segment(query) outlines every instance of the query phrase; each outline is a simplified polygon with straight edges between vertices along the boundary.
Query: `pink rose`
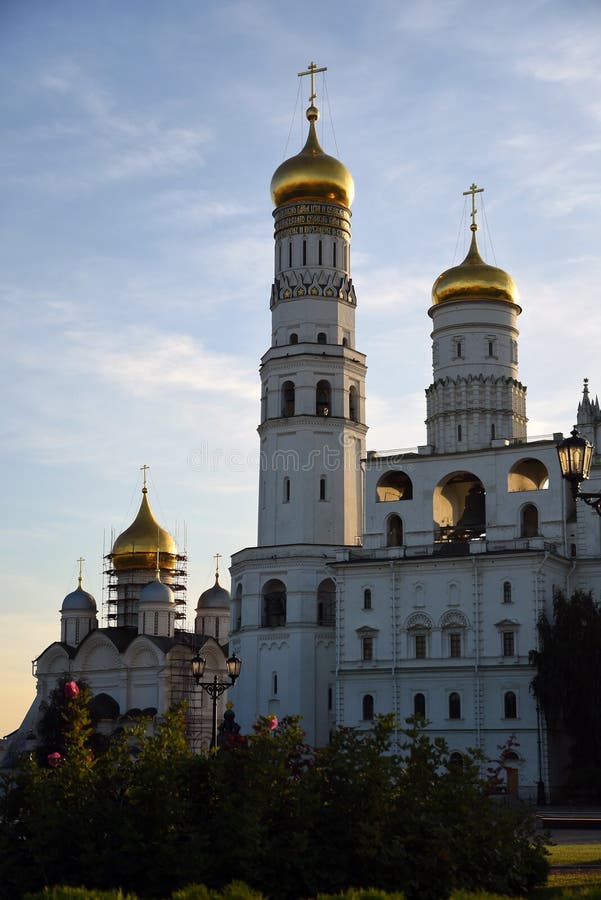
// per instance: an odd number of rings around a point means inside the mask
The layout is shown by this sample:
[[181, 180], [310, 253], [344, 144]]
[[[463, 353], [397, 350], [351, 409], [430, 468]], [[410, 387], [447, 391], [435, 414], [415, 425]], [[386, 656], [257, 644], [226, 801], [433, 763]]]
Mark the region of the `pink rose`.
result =
[[62, 760], [62, 756], [59, 752], [55, 751], [55, 752], [49, 754], [47, 758], [49, 766], [54, 768], [58, 766]]
[[276, 715], [275, 714], [271, 714], [268, 718], [269, 718], [269, 727], [271, 731], [275, 730], [278, 726], [278, 719]]
[[75, 681], [70, 681], [65, 683], [64, 688], [64, 694], [67, 699], [71, 699], [75, 697], [80, 693], [80, 689]]

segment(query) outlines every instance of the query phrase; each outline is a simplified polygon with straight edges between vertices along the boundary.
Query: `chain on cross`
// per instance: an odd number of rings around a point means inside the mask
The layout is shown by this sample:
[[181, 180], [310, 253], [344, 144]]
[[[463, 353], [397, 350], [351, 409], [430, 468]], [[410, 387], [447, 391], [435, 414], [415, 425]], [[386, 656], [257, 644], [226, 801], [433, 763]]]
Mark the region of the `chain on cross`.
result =
[[327, 71], [327, 67], [317, 67], [316, 62], [310, 62], [306, 71], [298, 73], [299, 78], [310, 74], [311, 80], [311, 93], [309, 99], [310, 106], [313, 102], [316, 98], [315, 85], [315, 74], [318, 73]]
[[473, 182], [468, 191], [463, 192], [463, 195], [466, 196], [471, 195], [472, 199], [472, 208], [471, 213], [472, 223], [470, 227], [473, 232], [477, 230], [476, 216], [477, 210], [475, 203], [475, 196], [476, 194], [484, 191], [484, 188], [480, 188]]
[[85, 562], [85, 558], [81, 557], [77, 560], [77, 561], [79, 565], [78, 584], [79, 587], [81, 587], [83, 574], [83, 563]]

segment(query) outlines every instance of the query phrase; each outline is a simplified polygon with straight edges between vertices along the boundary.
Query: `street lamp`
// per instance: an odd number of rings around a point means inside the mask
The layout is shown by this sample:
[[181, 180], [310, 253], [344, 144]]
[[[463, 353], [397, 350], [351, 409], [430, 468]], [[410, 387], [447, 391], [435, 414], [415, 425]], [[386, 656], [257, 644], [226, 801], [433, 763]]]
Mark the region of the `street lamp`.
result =
[[579, 433], [575, 426], [570, 437], [564, 439], [557, 446], [557, 450], [562, 476], [569, 483], [573, 498], [582, 500], [594, 509], [601, 517], [601, 493], [584, 493], [580, 491], [580, 484], [589, 477], [594, 449], [593, 445]]
[[242, 662], [235, 653], [226, 660], [227, 673], [230, 678], [230, 682], [219, 681], [216, 673], [211, 681], [205, 682], [201, 681], [206, 665], [206, 659], [201, 656], [198, 650], [191, 662], [192, 674], [196, 684], [209, 694], [212, 699], [212, 729], [211, 750], [217, 746], [217, 699], [228, 689], [234, 685], [240, 674]]

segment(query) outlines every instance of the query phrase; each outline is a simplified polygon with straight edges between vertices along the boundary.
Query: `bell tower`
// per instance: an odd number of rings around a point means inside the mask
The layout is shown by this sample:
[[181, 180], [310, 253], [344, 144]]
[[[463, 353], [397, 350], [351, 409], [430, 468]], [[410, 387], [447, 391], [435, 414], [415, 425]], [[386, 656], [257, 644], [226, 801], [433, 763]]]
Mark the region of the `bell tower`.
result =
[[275, 228], [274, 277], [270, 299], [272, 329], [269, 346], [261, 361], [260, 473], [257, 547], [234, 555], [232, 561], [233, 645], [245, 663], [245, 676], [236, 687], [238, 697], [257, 676], [257, 697], [244, 703], [243, 718], [252, 703], [252, 714], [302, 714], [309, 741], [326, 742], [329, 730], [328, 693], [334, 666], [335, 586], [325, 566], [334, 559], [336, 546], [358, 544], [363, 530], [362, 460], [365, 456], [365, 357], [355, 347], [356, 298], [350, 267], [350, 226], [354, 184], [350, 171], [337, 159], [325, 153], [318, 140], [315, 73], [326, 70], [313, 64], [298, 76], [311, 76], [307, 140], [301, 151], [278, 166], [271, 181]]

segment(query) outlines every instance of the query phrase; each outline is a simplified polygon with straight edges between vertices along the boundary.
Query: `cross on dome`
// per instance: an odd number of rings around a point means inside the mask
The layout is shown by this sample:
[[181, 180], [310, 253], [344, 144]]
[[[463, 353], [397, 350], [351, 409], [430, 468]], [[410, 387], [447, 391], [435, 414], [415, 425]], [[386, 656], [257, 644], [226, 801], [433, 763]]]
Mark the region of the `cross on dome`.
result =
[[476, 221], [476, 217], [477, 209], [475, 203], [475, 197], [476, 193], [484, 192], [484, 188], [480, 188], [473, 182], [469, 190], [462, 193], [464, 196], [471, 195], [472, 199], [472, 208], [471, 213], [472, 223], [470, 227], [471, 231], [476, 231], [478, 227]]
[[85, 562], [85, 558], [81, 557], [77, 560], [79, 566], [78, 583], [78, 587], [81, 587], [82, 583], [82, 577], [83, 563]]
[[299, 78], [310, 74], [311, 80], [311, 92], [309, 100], [311, 106], [316, 98], [315, 87], [315, 74], [321, 72], [327, 71], [327, 67], [317, 67], [316, 62], [309, 62], [307, 71], [299, 72], [298, 74]]
[[147, 493], [147, 471], [151, 467], [145, 464], [139, 469], [144, 472], [143, 473], [143, 490], [142, 488], [143, 493]]

